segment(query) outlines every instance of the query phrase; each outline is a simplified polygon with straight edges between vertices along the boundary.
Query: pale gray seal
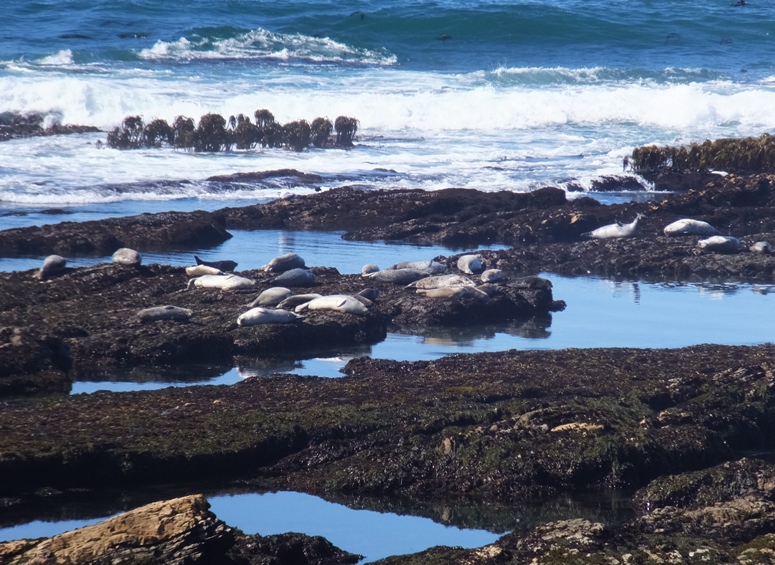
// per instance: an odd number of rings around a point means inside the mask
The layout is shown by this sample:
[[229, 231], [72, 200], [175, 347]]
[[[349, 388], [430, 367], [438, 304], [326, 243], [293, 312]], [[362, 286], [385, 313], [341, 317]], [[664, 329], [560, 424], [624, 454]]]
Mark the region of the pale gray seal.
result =
[[119, 248], [112, 256], [112, 262], [118, 264], [128, 266], [139, 266], [142, 262], [142, 256], [135, 250], [128, 248]]
[[749, 250], [754, 253], [764, 254], [768, 254], [772, 252], [772, 248], [771, 244], [765, 241], [759, 241], [754, 243], [754, 244], [750, 246]]
[[188, 289], [192, 286], [207, 288], [214, 288], [224, 290], [236, 290], [252, 288], [256, 283], [252, 280], [232, 274], [227, 274], [223, 275], [204, 275], [190, 280], [188, 284]]
[[457, 268], [462, 272], [469, 274], [474, 274], [481, 273], [484, 269], [481, 259], [478, 255], [468, 254], [460, 257], [457, 262]]
[[255, 307], [241, 314], [237, 319], [237, 325], [242, 326], [261, 325], [265, 324], [288, 323], [294, 322], [300, 318], [294, 313], [286, 310], [270, 309], [259, 307]]
[[268, 272], [278, 273], [282, 273], [293, 269], [305, 267], [305, 260], [295, 253], [289, 253], [272, 259], [268, 264], [261, 267], [261, 270]]
[[430, 298], [442, 298], [465, 297], [472, 297], [484, 300], [489, 299], [489, 295], [485, 292], [477, 288], [470, 286], [460, 287], [440, 287], [428, 289], [417, 289], [417, 294], [421, 294]]
[[430, 276], [427, 272], [416, 269], [408, 268], [402, 269], [387, 269], [364, 275], [380, 282], [387, 282], [401, 285], [405, 285], [423, 278]]
[[368, 264], [363, 266], [361, 274], [364, 275], [376, 272], [380, 270], [378, 266], [375, 264]]
[[254, 307], [261, 306], [265, 307], [276, 306], [294, 293], [290, 289], [283, 287], [272, 287], [263, 291], [259, 295], [249, 306]]
[[360, 291], [358, 295], [363, 297], [373, 302], [377, 299], [380, 293], [379, 289], [373, 288], [367, 288]]
[[273, 279], [271, 283], [290, 287], [297, 286], [308, 286], [314, 283], [316, 278], [312, 272], [302, 268], [295, 268], [284, 272]]
[[484, 271], [481, 275], [481, 281], [484, 283], [493, 283], [498, 282], [503, 280], [503, 271], [499, 269], [489, 269]]
[[427, 277], [408, 284], [407, 287], [411, 287], [419, 289], [427, 289], [447, 287], [452, 287], [475, 286], [474, 282], [464, 276], [453, 274], [448, 275], [440, 275]]
[[725, 236], [717, 235], [698, 241], [698, 247], [706, 251], [721, 253], [737, 253], [739, 250], [740, 243], [738, 239], [730, 236]]
[[151, 307], [139, 311], [136, 315], [136, 319], [142, 323], [152, 322], [162, 320], [188, 321], [193, 314], [192, 310], [171, 305]]
[[442, 263], [431, 260], [426, 261], [406, 261], [397, 263], [384, 270], [400, 270], [411, 269], [421, 271], [429, 275], [435, 275], [447, 273], [447, 267]]
[[666, 226], [663, 231], [665, 235], [673, 236], [684, 235], [697, 235], [708, 236], [717, 235], [719, 232], [707, 222], [685, 218], [684, 219], [680, 219]]
[[42, 266], [36, 275], [39, 280], [46, 280], [51, 277], [61, 274], [66, 269], [66, 259], [58, 255], [51, 255], [46, 258]]
[[195, 265], [197, 266], [186, 267], [186, 275], [193, 277], [207, 275], [221, 275], [225, 274], [220, 270], [206, 265]]
[[195, 256], [194, 257], [197, 265], [204, 265], [212, 267], [222, 271], [233, 271], [237, 268], [238, 263], [232, 260], [210, 261], [202, 261], [199, 257]]
[[364, 304], [353, 297], [348, 295], [330, 295], [320, 297], [301, 305], [296, 308], [296, 312], [303, 312], [309, 310], [329, 310], [361, 315], [366, 315], [368, 311]]
[[613, 238], [628, 237], [633, 235], [637, 229], [639, 220], [645, 217], [643, 214], [638, 213], [632, 223], [624, 224], [620, 222], [613, 224], [603, 226], [592, 231], [580, 234], [584, 237], [600, 239]]

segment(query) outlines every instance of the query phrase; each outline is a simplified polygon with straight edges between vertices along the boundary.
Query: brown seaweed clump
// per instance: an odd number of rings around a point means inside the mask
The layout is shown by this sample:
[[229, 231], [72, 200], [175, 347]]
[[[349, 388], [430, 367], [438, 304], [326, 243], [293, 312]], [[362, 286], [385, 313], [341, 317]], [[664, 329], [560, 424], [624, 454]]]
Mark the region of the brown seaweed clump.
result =
[[336, 131], [336, 146], [348, 148], [353, 146], [353, 139], [357, 130], [359, 123], [357, 119], [350, 117], [340, 116], [335, 119], [334, 127]]

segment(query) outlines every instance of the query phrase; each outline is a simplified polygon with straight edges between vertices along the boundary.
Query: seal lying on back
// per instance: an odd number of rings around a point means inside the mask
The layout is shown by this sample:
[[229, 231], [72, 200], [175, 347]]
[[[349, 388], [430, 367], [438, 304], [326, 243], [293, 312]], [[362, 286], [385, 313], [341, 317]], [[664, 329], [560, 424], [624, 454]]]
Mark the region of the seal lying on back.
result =
[[740, 243], [738, 239], [730, 236], [725, 236], [717, 235], [698, 241], [698, 247], [706, 251], [721, 253], [737, 253], [739, 250]]
[[142, 256], [136, 251], [129, 248], [119, 248], [112, 256], [112, 262], [118, 264], [128, 266], [139, 266], [142, 262]]
[[189, 289], [192, 285], [204, 288], [214, 288], [224, 290], [235, 290], [251, 288], [255, 285], [254, 281], [240, 276], [227, 274], [228, 275], [205, 275], [190, 280], [188, 284]]
[[195, 256], [194, 257], [197, 265], [204, 265], [212, 267], [222, 271], [234, 271], [236, 268], [238, 263], [234, 261], [230, 260], [212, 261], [202, 261], [199, 257]]
[[36, 275], [39, 280], [46, 280], [51, 277], [61, 274], [66, 269], [66, 260], [62, 257], [58, 255], [51, 255], [46, 258], [42, 266]]
[[312, 272], [302, 268], [295, 268], [284, 272], [273, 279], [272, 280], [273, 284], [284, 285], [289, 287], [294, 286], [307, 286], [313, 284], [316, 278]]
[[461, 271], [468, 274], [474, 274], [481, 273], [484, 269], [479, 256], [470, 254], [468, 255], [464, 255], [459, 258], [457, 264], [457, 268]]
[[193, 314], [192, 310], [170, 305], [166, 305], [143, 309], [136, 314], [136, 319], [142, 323], [152, 322], [162, 320], [188, 321]]
[[353, 297], [348, 295], [331, 295], [320, 297], [301, 305], [296, 308], [297, 313], [309, 310], [331, 310], [359, 315], [364, 315], [368, 314], [367, 308], [359, 301]]
[[676, 221], [666, 226], [663, 231], [664, 231], [665, 235], [673, 236], [684, 235], [697, 235], [708, 236], [717, 235], [719, 232], [712, 226], [708, 223], [703, 221], [685, 218]]
[[613, 238], [628, 237], [633, 235], [637, 229], [639, 220], [646, 216], [642, 214], [638, 213], [632, 223], [624, 224], [620, 222], [613, 224], [603, 226], [592, 231], [580, 234], [584, 237], [600, 239]]
[[237, 325], [242, 326], [261, 325], [265, 324], [288, 323], [294, 322], [300, 318], [294, 313], [286, 310], [268, 309], [260, 307], [255, 307], [241, 314], [237, 319]]
[[261, 270], [268, 272], [278, 273], [282, 273], [292, 269], [301, 268], [305, 268], [305, 260], [295, 253], [290, 253], [272, 259], [268, 264], [261, 267]]

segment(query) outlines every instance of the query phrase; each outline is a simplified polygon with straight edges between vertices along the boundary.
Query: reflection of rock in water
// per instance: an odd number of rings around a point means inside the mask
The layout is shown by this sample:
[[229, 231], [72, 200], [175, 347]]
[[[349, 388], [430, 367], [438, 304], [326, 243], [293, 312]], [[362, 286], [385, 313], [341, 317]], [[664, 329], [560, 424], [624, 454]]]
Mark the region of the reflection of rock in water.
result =
[[488, 340], [496, 338], [498, 334], [505, 334], [532, 339], [547, 339], [552, 333], [547, 329], [551, 326], [552, 320], [551, 314], [544, 317], [536, 317], [526, 320], [504, 324], [473, 325], [462, 327], [438, 327], [417, 329], [413, 334], [421, 336], [423, 345], [458, 347], [476, 347], [476, 340]]
[[302, 363], [296, 360], [288, 359], [264, 358], [247, 358], [241, 357], [235, 360], [237, 373], [241, 378], [258, 377], [263, 377], [268, 376], [274, 373], [287, 373], [302, 367]]
[[756, 294], [766, 295], [774, 291], [775, 291], [775, 285], [753, 285], [751, 289]]
[[196, 382], [205, 381], [222, 375], [230, 370], [231, 366], [205, 364], [141, 366], [130, 368], [113, 368], [109, 370], [95, 371], [74, 371], [73, 376], [73, 381], [92, 382], [120, 382], [151, 383]]

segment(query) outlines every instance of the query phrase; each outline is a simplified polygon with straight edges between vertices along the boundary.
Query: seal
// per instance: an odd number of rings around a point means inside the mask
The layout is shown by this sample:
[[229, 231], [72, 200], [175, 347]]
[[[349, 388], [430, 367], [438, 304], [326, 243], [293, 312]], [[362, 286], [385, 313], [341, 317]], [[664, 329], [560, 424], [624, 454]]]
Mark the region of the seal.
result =
[[42, 266], [36, 275], [37, 278], [41, 280], [46, 280], [53, 276], [59, 275], [63, 273], [66, 267], [66, 259], [58, 255], [51, 255], [46, 258]]
[[231, 260], [211, 261], [202, 261], [199, 257], [195, 256], [194, 257], [197, 265], [204, 265], [208, 266], [213, 267], [222, 271], [234, 271], [239, 263]]
[[118, 264], [128, 266], [140, 266], [142, 262], [142, 256], [135, 250], [128, 248], [119, 248], [112, 256], [112, 262]]
[[670, 223], [663, 230], [664, 234], [669, 236], [690, 235], [694, 235], [711, 236], [720, 233], [715, 228], [708, 223], [703, 221], [686, 218]]
[[309, 293], [307, 294], [292, 295], [281, 301], [278, 305], [277, 303], [277, 308], [284, 309], [294, 309], [298, 306], [302, 304], [306, 303], [316, 298], [320, 298], [322, 295], [315, 293]]
[[502, 281], [504, 278], [502, 270], [498, 269], [489, 269], [484, 271], [481, 275], [481, 281], [484, 283], [493, 283]]
[[309, 310], [329, 310], [359, 315], [367, 315], [369, 310], [359, 301], [353, 297], [348, 295], [330, 295], [320, 297], [301, 305], [296, 308], [295, 312], [303, 312]]
[[624, 224], [620, 222], [613, 224], [606, 225], [589, 232], [582, 233], [581, 236], [586, 237], [600, 239], [627, 237], [633, 236], [637, 229], [639, 220], [645, 217], [643, 214], [638, 213], [632, 223]]
[[420, 294], [430, 298], [454, 298], [471, 297], [484, 300], [489, 299], [489, 295], [485, 292], [473, 286], [468, 286], [464, 287], [442, 287], [427, 289], [417, 289], [417, 294]]
[[371, 273], [377, 272], [381, 269], [375, 264], [366, 264], [368, 265], [364, 265], [362, 269], [361, 274], [364, 275]]
[[469, 278], [459, 275], [451, 274], [449, 275], [445, 275], [429, 276], [411, 283], [406, 286], [409, 287], [419, 289], [428, 289], [448, 287], [453, 287], [476, 286]]
[[270, 309], [259, 307], [255, 307], [241, 314], [237, 319], [238, 326], [249, 326], [256, 325], [289, 323], [297, 321], [300, 317], [294, 313], [286, 310]]
[[717, 235], [699, 241], [697, 246], [705, 251], [719, 253], [736, 253], [739, 251], [740, 243], [738, 239], [730, 236], [725, 236]]
[[190, 280], [188, 284], [188, 289], [192, 286], [207, 288], [214, 288], [224, 290], [238, 290], [251, 288], [255, 285], [254, 281], [246, 278], [231, 274], [224, 275], [204, 275]]
[[442, 263], [431, 260], [426, 261], [406, 261], [397, 263], [384, 270], [398, 270], [411, 269], [420, 271], [425, 273], [428, 275], [435, 275], [447, 273], [447, 267]]
[[295, 268], [284, 272], [271, 280], [273, 284], [284, 285], [289, 287], [296, 286], [308, 286], [314, 284], [316, 277], [312, 272], [302, 268]]
[[368, 274], [363, 276], [368, 277], [380, 282], [386, 282], [401, 285], [405, 285], [426, 277], [430, 276], [426, 271], [410, 268], [405, 268], [403, 269], [387, 269]]
[[192, 310], [171, 305], [167, 305], [142, 309], [135, 316], [138, 322], [145, 323], [163, 320], [188, 321], [193, 314]]
[[457, 262], [457, 269], [468, 274], [477, 274], [485, 270], [478, 255], [468, 254], [460, 257]]
[[197, 265], [197, 266], [186, 267], [186, 274], [192, 277], [196, 276], [209, 275], [224, 275], [223, 271], [206, 265]]
[[772, 252], [772, 248], [771, 244], [765, 241], [759, 241], [754, 243], [754, 244], [750, 246], [749, 250], [754, 253], [764, 254], [768, 254]]
[[374, 288], [366, 288], [357, 293], [358, 295], [363, 297], [373, 302], [377, 299], [380, 293], [378, 289]]
[[259, 306], [268, 307], [274, 307], [293, 294], [290, 289], [283, 287], [272, 287], [261, 292], [255, 300], [249, 304], [250, 308]]
[[301, 268], [305, 268], [305, 260], [295, 253], [290, 253], [272, 259], [268, 264], [261, 267], [262, 271], [276, 273], [282, 273], [292, 269]]

